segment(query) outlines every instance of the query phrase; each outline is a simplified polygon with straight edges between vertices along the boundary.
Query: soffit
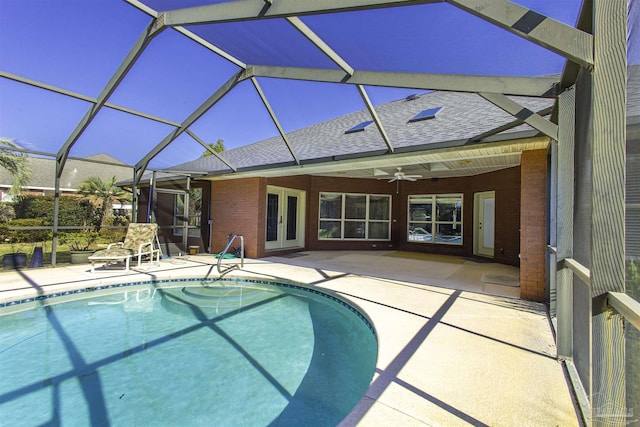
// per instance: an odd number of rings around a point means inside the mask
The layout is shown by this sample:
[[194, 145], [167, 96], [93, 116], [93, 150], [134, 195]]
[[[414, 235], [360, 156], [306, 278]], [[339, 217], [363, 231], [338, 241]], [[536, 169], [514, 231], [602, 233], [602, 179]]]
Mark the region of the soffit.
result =
[[[380, 178], [391, 177], [399, 166], [404, 173], [422, 175], [422, 179], [470, 176], [520, 165], [521, 152], [529, 150], [547, 149], [551, 140], [546, 137], [534, 137], [523, 139], [428, 150], [419, 152], [404, 153], [368, 158], [340, 160], [322, 163], [264, 169], [219, 175], [205, 178], [213, 181], [254, 177], [274, 177], [304, 175], [329, 176], [347, 178]], [[377, 171], [382, 171], [388, 175], [376, 175]]]

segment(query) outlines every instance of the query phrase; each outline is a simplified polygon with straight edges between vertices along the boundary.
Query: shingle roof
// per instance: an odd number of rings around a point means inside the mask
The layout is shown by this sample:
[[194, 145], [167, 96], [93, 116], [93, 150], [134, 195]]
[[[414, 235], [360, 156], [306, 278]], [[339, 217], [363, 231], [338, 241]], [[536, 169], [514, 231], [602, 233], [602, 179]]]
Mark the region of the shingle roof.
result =
[[[447, 145], [463, 145], [473, 138], [513, 122], [515, 118], [477, 94], [445, 91], [434, 91], [421, 94], [413, 99], [401, 99], [377, 106], [376, 111], [396, 152], [426, 150]], [[387, 147], [375, 124], [368, 125], [364, 131], [346, 134], [345, 131], [358, 124], [372, 119], [368, 111], [365, 109], [288, 133], [287, 138], [301, 163], [321, 162], [343, 157], [364, 157], [387, 153]], [[278, 165], [292, 165], [294, 161], [283, 140], [279, 135], [271, 138], [226, 151], [221, 155], [238, 170], [258, 169]], [[637, 122], [640, 115], [640, 65], [629, 66], [628, 75], [627, 116]], [[229, 168], [213, 155], [175, 166], [176, 170], [213, 173], [229, 172]], [[525, 97], [509, 97], [534, 113], [553, 106], [553, 99]], [[410, 119], [419, 112], [436, 107], [443, 107], [435, 119], [409, 123]], [[529, 125], [523, 124], [498, 133], [503, 137], [514, 136], [522, 132], [536, 133]]]
[[[436, 144], [451, 142], [463, 143], [473, 137], [514, 121], [513, 117], [476, 94], [456, 92], [436, 91], [422, 94], [413, 100], [401, 99], [377, 106], [376, 111], [394, 149], [400, 151], [427, 148]], [[345, 134], [348, 129], [362, 122], [372, 119], [368, 110], [362, 110], [291, 132], [287, 136], [294, 151], [301, 162], [306, 163], [324, 161], [346, 156], [362, 156], [387, 153], [387, 146], [375, 124], [367, 126], [364, 131]], [[239, 170], [277, 164], [291, 164], [294, 160], [281, 137], [277, 136], [262, 141], [226, 151], [221, 155]], [[208, 172], [228, 171], [226, 165], [212, 155], [176, 166], [175, 169]], [[514, 97], [513, 99], [532, 111], [539, 111], [551, 106], [554, 100], [537, 98]], [[422, 110], [443, 106], [436, 118], [410, 123], [410, 119]], [[526, 125], [519, 130], [533, 130]]]
[[[94, 161], [89, 162], [73, 159], [68, 160], [61, 176], [60, 185], [61, 190], [66, 191], [76, 191], [84, 181], [93, 176], [97, 176], [105, 180], [109, 179], [115, 175], [117, 180], [130, 179], [133, 173], [131, 168], [119, 160], [107, 154], [100, 154], [86, 157], [85, 159]], [[33, 173], [33, 177], [25, 187], [29, 189], [50, 190], [54, 189], [55, 183], [55, 160], [50, 158], [28, 157]], [[4, 168], [0, 168], [0, 186], [10, 187], [14, 179], [9, 172]], [[122, 167], [109, 164], [96, 163], [96, 161], [117, 164], [122, 164]]]

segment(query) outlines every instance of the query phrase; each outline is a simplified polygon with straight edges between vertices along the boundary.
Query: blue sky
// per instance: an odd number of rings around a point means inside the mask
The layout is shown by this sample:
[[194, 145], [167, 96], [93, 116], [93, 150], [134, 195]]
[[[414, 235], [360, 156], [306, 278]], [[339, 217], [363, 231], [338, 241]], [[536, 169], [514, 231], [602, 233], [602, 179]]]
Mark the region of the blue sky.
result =
[[[370, 70], [499, 75], [541, 75], [561, 72], [564, 61], [561, 57], [444, 3], [414, 7], [303, 17], [303, 21], [356, 69]], [[97, 96], [152, 18], [122, 0], [0, 0], [0, 70], [92, 97]], [[166, 30], [154, 39], [108, 102], [177, 122], [183, 120], [239, 68], [172, 30]], [[88, 109], [89, 103], [44, 91], [0, 77], [0, 136], [14, 138], [27, 149], [56, 153]], [[333, 64], [283, 20], [197, 26], [191, 29], [246, 63], [255, 64], [334, 68]], [[355, 87], [317, 83], [258, 79], [286, 132], [365, 108]], [[240, 84], [190, 128], [207, 143], [222, 139], [228, 149], [277, 135], [276, 128], [265, 110], [251, 83], [247, 81]], [[171, 132], [173, 127], [104, 108], [73, 148], [71, 156], [83, 156], [105, 152], [132, 165]], [[199, 157], [204, 149], [184, 134], [152, 161], [151, 167], [163, 168]], [[526, 0], [517, 3], [574, 26], [579, 6], [578, 0]], [[404, 97], [417, 91], [367, 87], [369, 95], [375, 105]], [[146, 4], [158, 10], [201, 4], [205, 1], [145, 0]]]

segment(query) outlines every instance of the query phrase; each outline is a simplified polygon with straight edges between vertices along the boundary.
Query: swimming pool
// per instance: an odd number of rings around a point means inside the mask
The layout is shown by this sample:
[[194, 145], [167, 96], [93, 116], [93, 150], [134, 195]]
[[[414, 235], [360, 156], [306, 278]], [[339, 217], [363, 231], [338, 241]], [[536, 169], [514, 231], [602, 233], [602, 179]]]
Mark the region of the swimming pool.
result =
[[0, 425], [166, 425], [199, 426], [335, 425], [347, 415], [366, 391], [375, 370], [377, 343], [371, 323], [357, 309], [337, 296], [299, 285], [252, 280], [155, 281], [90, 290], [61, 298], [50, 298], [0, 309], [0, 359]]

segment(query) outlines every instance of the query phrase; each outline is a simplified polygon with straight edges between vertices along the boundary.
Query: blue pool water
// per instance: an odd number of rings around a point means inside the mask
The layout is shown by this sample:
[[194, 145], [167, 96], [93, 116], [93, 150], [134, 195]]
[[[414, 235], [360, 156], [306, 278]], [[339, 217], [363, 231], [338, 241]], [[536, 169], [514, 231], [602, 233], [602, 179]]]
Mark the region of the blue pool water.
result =
[[366, 391], [375, 369], [377, 344], [373, 330], [361, 313], [336, 297], [295, 285], [238, 280], [207, 283], [198, 281], [145, 283], [76, 294], [59, 303], [60, 297], [0, 309], [0, 425], [23, 426], [55, 425], [174, 426], [333, 426], [346, 416]]

